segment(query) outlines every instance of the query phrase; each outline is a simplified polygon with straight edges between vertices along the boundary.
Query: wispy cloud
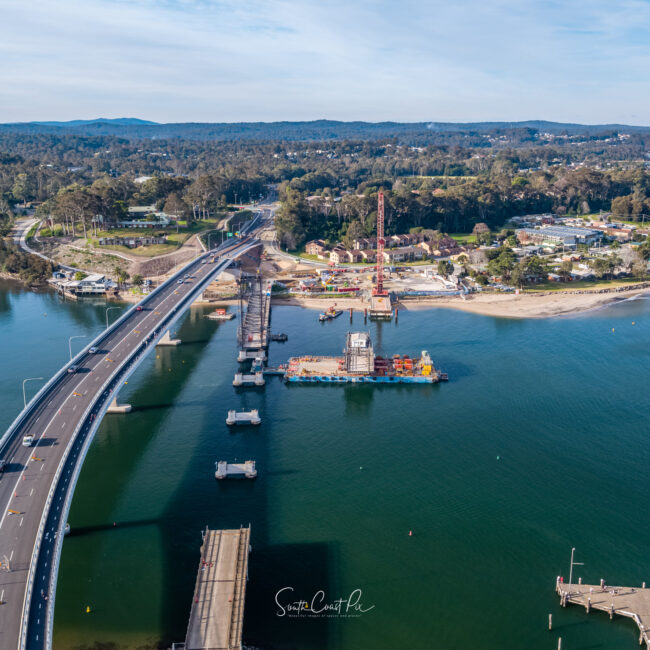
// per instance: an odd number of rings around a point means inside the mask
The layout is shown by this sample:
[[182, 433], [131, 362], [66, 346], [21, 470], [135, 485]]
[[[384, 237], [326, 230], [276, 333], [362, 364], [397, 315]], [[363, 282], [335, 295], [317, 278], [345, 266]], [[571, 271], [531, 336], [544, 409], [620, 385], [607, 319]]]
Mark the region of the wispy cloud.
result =
[[0, 57], [0, 121], [132, 115], [163, 121], [219, 121], [308, 119], [480, 120], [541, 118], [587, 122], [628, 121], [650, 124], [650, 1], [626, 0], [614, 4], [600, 0], [459, 0], [455, 2], [404, 0], [398, 3], [385, 0], [167, 0], [0, 0]]

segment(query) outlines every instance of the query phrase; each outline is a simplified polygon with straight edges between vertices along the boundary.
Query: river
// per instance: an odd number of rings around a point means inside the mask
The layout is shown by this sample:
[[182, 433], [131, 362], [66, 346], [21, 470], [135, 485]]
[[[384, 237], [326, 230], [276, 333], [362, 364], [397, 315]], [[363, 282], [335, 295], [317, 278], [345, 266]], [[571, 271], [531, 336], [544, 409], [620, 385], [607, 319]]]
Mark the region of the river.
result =
[[[555, 576], [567, 575], [571, 546], [582, 566], [575, 570], [586, 581], [636, 585], [650, 580], [647, 470], [650, 454], [648, 432], [650, 361], [650, 301], [644, 297], [573, 317], [539, 320], [498, 319], [450, 310], [402, 311], [398, 323], [367, 324], [379, 352], [417, 355], [425, 348], [451, 379], [439, 386], [288, 386], [273, 377], [263, 390], [234, 390], [231, 384], [236, 367], [236, 320], [218, 324], [203, 317], [206, 308], [193, 308], [177, 331], [184, 345], [151, 353], [119, 395], [135, 407], [132, 414], [105, 416], [82, 471], [69, 517], [72, 533], [64, 543], [56, 600], [54, 648], [158, 648], [184, 639], [198, 563], [201, 529], [253, 526], [244, 634], [247, 644], [261, 648], [338, 649], [374, 648], [547, 650], [563, 636], [563, 648], [637, 648], [636, 626], [574, 607], [561, 609], [554, 593]], [[50, 375], [67, 360], [69, 335], [95, 336], [105, 325], [105, 305], [65, 302], [50, 292], [35, 293], [6, 281], [0, 284], [1, 395], [0, 427], [5, 430], [22, 405], [22, 378]], [[271, 345], [271, 365], [298, 354], [340, 354], [350, 323], [347, 315], [321, 325], [314, 311], [285, 306], [273, 308], [272, 330], [289, 334], [288, 343]], [[289, 618], [276, 603], [276, 593], [286, 587], [277, 600], [310, 600], [321, 589], [330, 602], [360, 590], [363, 613]], [[214, 481], [215, 460], [256, 459], [259, 475], [257, 481]], [[230, 431], [223, 422], [229, 409], [260, 409], [262, 426]], [[353, 328], [364, 329], [363, 318], [355, 313]], [[28, 382], [27, 391], [33, 395], [39, 382]], [[546, 629], [552, 611], [555, 630]]]

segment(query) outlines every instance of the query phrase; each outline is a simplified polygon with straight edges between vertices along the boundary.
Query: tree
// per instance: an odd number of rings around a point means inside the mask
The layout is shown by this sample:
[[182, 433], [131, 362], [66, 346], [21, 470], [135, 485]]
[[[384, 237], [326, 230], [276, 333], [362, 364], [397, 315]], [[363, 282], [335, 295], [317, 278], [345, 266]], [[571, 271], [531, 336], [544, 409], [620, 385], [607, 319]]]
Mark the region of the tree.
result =
[[558, 273], [563, 280], [567, 281], [571, 279], [571, 273], [573, 269], [573, 262], [570, 260], [566, 260], [561, 262]]
[[452, 273], [454, 268], [453, 263], [447, 260], [439, 260], [437, 266], [438, 274], [443, 277], [446, 277]]
[[142, 275], [141, 274], [137, 274], [133, 276], [132, 283], [134, 286], [139, 287], [143, 285], [144, 279]]
[[75, 281], [79, 281], [83, 280], [86, 276], [86, 273], [85, 273], [81, 271], [77, 271], [74, 275], [74, 279]]
[[121, 268], [117, 270], [117, 280], [118, 286], [124, 286], [124, 285], [129, 278], [130, 276], [128, 272], [124, 269]]

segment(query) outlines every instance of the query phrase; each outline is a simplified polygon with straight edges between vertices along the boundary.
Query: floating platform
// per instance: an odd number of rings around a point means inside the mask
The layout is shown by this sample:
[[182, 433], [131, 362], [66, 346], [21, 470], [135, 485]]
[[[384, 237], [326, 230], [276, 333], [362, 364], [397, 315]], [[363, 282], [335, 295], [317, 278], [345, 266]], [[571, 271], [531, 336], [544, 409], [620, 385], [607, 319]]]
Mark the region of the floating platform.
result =
[[285, 333], [279, 333], [277, 334], [271, 334], [270, 336], [270, 340], [276, 342], [286, 342], [288, 339], [288, 335]]
[[227, 478], [244, 478], [252, 479], [257, 477], [257, 473], [255, 461], [249, 460], [242, 463], [229, 463], [226, 461], [219, 461], [215, 463], [216, 468], [215, 477], [216, 479], [221, 480]]
[[236, 373], [233, 382], [233, 386], [237, 387], [242, 386], [263, 386], [265, 382], [264, 376], [262, 371], [259, 371], [253, 374]]
[[239, 412], [235, 410], [229, 410], [227, 415], [226, 424], [230, 426], [241, 424], [248, 424], [257, 425], [261, 424], [261, 419], [259, 416], [259, 411], [256, 409], [246, 412], [245, 411]]

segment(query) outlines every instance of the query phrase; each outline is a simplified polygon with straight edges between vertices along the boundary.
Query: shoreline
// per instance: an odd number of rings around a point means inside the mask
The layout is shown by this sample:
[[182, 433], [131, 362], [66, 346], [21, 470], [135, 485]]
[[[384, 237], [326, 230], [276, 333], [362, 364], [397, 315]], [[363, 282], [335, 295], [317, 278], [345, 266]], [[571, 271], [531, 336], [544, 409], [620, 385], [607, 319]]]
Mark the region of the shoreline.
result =
[[[480, 315], [502, 318], [548, 318], [582, 313], [636, 297], [650, 292], [650, 286], [635, 286], [612, 291], [588, 291], [560, 293], [551, 292], [524, 294], [477, 294], [468, 298], [436, 296], [402, 300], [398, 304], [398, 309], [407, 311], [440, 308], [454, 309]], [[343, 310], [352, 309], [356, 311], [367, 309], [369, 305], [358, 298], [344, 298], [329, 301], [324, 299], [295, 296], [273, 298], [273, 303], [298, 306], [310, 309], [322, 309], [334, 303]]]

